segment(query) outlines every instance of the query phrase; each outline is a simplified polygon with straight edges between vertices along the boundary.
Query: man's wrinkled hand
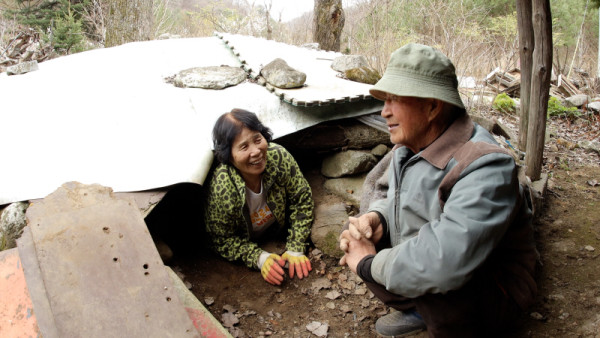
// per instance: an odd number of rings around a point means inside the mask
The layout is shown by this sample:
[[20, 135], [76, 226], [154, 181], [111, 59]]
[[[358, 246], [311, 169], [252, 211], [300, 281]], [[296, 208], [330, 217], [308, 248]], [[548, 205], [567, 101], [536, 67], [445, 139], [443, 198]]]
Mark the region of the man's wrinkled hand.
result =
[[312, 270], [312, 267], [310, 261], [304, 254], [288, 251], [286, 251], [282, 256], [283, 260], [287, 261], [289, 264], [288, 268], [289, 270], [289, 274], [290, 278], [293, 278], [295, 274], [296, 274], [300, 280], [304, 277], [308, 277], [308, 273]]
[[339, 239], [339, 246], [342, 251], [347, 252], [348, 250], [348, 246], [350, 238], [350, 234], [349, 230], [345, 230], [340, 234]]
[[349, 227], [348, 229], [350, 234], [354, 239], [359, 240], [363, 237], [367, 238], [371, 238], [372, 234], [372, 229], [369, 218], [365, 217], [367, 215], [364, 215], [358, 218], [354, 217], [349, 217]]
[[279, 255], [275, 254], [270, 254], [264, 263], [261, 268], [261, 274], [264, 279], [269, 283], [275, 285], [279, 285], [283, 282], [285, 273], [283, 269], [285, 262]]
[[350, 234], [350, 230], [344, 230], [340, 236], [340, 248], [345, 252], [344, 256], [340, 259], [339, 264], [343, 266], [343, 265], [347, 265], [352, 271], [356, 273], [357, 265], [365, 256], [376, 253], [375, 247], [373, 243], [370, 239], [363, 237], [359, 240], [354, 239]]

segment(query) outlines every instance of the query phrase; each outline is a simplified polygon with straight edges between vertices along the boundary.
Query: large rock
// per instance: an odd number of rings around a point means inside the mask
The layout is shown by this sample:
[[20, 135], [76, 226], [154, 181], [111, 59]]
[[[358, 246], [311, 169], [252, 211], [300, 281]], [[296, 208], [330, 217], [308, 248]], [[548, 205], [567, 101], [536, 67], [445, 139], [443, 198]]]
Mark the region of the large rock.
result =
[[314, 212], [315, 216], [311, 232], [311, 239], [315, 246], [328, 255], [339, 258], [343, 255], [343, 252], [339, 249], [338, 240], [342, 228], [348, 220], [348, 215], [346, 211], [346, 204], [337, 202], [339, 203], [326, 204], [328, 203], [317, 205]]
[[333, 61], [331, 67], [333, 70], [344, 73], [348, 70], [358, 68], [365, 67], [369, 67], [367, 60], [364, 55], [345, 55], [337, 57]]
[[178, 73], [175, 77], [174, 82], [175, 86], [180, 87], [211, 89], [221, 89], [239, 84], [247, 78], [247, 74], [243, 69], [229, 66], [211, 66], [209, 67], [197, 67], [184, 70]]
[[9, 205], [3, 210], [1, 211], [0, 218], [0, 251], [16, 247], [16, 240], [21, 237], [24, 228], [27, 224], [25, 214], [29, 204], [25, 202], [17, 202]]
[[577, 145], [581, 148], [587, 151], [592, 151], [597, 153], [600, 154], [600, 142], [596, 141], [582, 140], [583, 141], [579, 141]]
[[600, 112], [600, 101], [596, 101], [589, 103], [587, 106], [587, 108], [593, 110], [595, 112]]
[[590, 101], [590, 97], [588, 95], [584, 94], [579, 94], [571, 96], [565, 99], [565, 105], [568, 107], [580, 107], [589, 102]]
[[360, 207], [360, 199], [362, 194], [363, 184], [367, 175], [363, 173], [362, 175], [352, 176], [347, 177], [330, 179], [325, 181], [324, 186], [327, 191], [340, 197], [349, 203], [357, 207]]
[[302, 87], [306, 80], [306, 74], [295, 69], [289, 66], [283, 59], [278, 58], [263, 67], [260, 73], [266, 80], [270, 84], [276, 87], [285, 89]]
[[354, 119], [345, 119], [343, 120], [333, 121], [327, 122], [290, 134], [278, 139], [277, 142], [288, 148], [314, 151], [326, 151], [326, 152], [343, 149], [369, 149], [381, 144], [391, 145], [389, 133], [378, 130]]
[[35, 71], [39, 69], [37, 60], [32, 60], [34, 61], [29, 61], [20, 63], [9, 67], [7, 69], [7, 75], [17, 75], [24, 74], [30, 72]]
[[361, 67], [349, 69], [344, 72], [346, 78], [353, 81], [363, 83], [375, 85], [381, 78], [379, 72], [372, 68], [365, 66], [366, 67]]
[[372, 154], [377, 157], [380, 158], [384, 156], [389, 152], [389, 148], [384, 144], [379, 144], [371, 150], [371, 154]]
[[322, 163], [321, 172], [324, 176], [331, 178], [335, 178], [367, 172], [373, 168], [377, 162], [377, 158], [372, 154], [354, 150], [347, 151], [336, 153], [324, 159]]

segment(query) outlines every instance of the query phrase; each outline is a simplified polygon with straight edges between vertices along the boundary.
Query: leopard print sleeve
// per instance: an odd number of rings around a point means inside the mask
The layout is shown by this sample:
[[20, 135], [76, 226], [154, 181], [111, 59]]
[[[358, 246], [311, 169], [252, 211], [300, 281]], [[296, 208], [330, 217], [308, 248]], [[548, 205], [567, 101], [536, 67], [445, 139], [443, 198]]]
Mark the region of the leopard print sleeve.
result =
[[220, 165], [215, 171], [209, 186], [209, 191], [205, 208], [205, 222], [206, 230], [211, 239], [213, 249], [224, 258], [230, 261], [241, 260], [247, 266], [251, 268], [258, 268], [257, 263], [259, 255], [262, 251], [257, 245], [248, 239], [245, 222], [242, 213], [242, 209], [244, 202], [236, 188], [232, 178], [226, 166]]
[[288, 215], [286, 221], [289, 226], [286, 247], [287, 250], [298, 252], [304, 252], [306, 248], [308, 238], [310, 234], [313, 221], [313, 214], [314, 204], [311, 189], [307, 181], [303, 175], [297, 163], [291, 154], [281, 146], [280, 148], [280, 167], [283, 171], [281, 176], [284, 180], [284, 184], [286, 191], [286, 199], [285, 203], [287, 210], [286, 215]]

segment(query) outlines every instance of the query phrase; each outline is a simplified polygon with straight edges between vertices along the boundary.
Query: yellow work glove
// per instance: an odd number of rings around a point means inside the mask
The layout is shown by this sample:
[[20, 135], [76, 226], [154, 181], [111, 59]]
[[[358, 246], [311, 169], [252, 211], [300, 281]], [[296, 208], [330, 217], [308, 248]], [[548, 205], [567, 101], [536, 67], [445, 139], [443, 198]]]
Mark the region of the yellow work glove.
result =
[[258, 264], [262, 277], [269, 283], [275, 285], [280, 285], [284, 278], [285, 273], [283, 269], [285, 262], [279, 255], [266, 252], [263, 252], [259, 257]]
[[308, 273], [312, 270], [311, 264], [309, 260], [303, 253], [290, 251], [286, 251], [282, 256], [283, 260], [287, 261], [289, 264], [288, 268], [289, 270], [289, 277], [293, 279], [295, 272], [300, 280], [304, 277], [308, 277]]

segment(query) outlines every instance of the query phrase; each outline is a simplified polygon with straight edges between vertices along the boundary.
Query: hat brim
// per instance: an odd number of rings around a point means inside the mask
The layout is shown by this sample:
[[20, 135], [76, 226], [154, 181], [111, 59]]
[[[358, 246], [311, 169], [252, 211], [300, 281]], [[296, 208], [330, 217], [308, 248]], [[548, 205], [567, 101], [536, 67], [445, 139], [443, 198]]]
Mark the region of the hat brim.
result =
[[369, 90], [371, 95], [377, 99], [385, 101], [387, 94], [392, 94], [398, 96], [406, 96], [424, 98], [432, 98], [441, 100], [454, 105], [462, 109], [465, 109], [464, 105], [456, 87], [451, 80], [421, 76], [414, 74], [407, 75], [405, 74], [394, 74], [387, 71], [381, 79]]

